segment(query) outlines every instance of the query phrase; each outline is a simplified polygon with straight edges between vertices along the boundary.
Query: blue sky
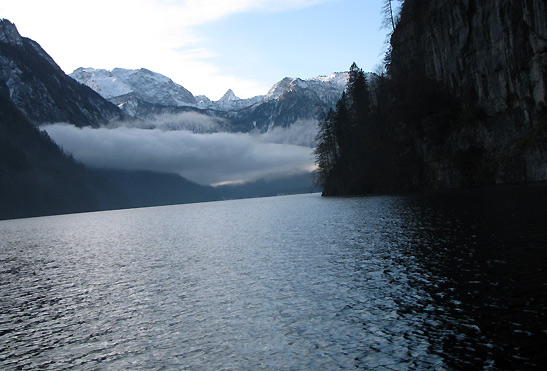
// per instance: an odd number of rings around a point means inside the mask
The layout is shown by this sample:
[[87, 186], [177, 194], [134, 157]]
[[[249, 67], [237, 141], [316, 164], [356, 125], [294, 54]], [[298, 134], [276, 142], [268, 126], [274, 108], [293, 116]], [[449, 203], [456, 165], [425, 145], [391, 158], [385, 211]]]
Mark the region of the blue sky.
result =
[[347, 70], [353, 61], [366, 71], [372, 71], [381, 63], [387, 31], [381, 28], [381, 12], [382, 0], [97, 0], [90, 2], [67, 0], [3, 0], [0, 4], [0, 16], [14, 22], [22, 35], [34, 39], [51, 55], [67, 74], [78, 67], [111, 68], [146, 68], [165, 75], [187, 88], [195, 95], [204, 94], [216, 100], [230, 87], [241, 99], [265, 93], [271, 86], [285, 76], [307, 78]]
[[213, 61], [229, 74], [240, 75], [259, 80], [267, 76], [269, 82], [276, 81], [286, 76], [307, 78], [348, 69], [353, 61], [366, 70], [371, 70], [379, 63], [384, 45], [386, 30], [380, 30], [380, 2], [372, 0], [343, 0], [331, 1], [300, 9], [278, 13], [260, 12], [239, 14], [219, 20], [213, 24], [207, 24], [199, 27], [198, 32], [206, 38], [205, 46], [219, 53]]

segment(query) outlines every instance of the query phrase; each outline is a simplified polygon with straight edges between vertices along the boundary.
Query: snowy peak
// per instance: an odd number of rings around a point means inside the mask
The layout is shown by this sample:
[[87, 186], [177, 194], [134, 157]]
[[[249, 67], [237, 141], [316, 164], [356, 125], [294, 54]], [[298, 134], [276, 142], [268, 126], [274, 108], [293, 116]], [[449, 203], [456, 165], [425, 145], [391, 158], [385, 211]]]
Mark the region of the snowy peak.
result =
[[228, 89], [228, 91], [221, 97], [220, 101], [236, 101], [241, 99], [239, 98], [238, 98], [232, 90], [233, 89]]
[[294, 78], [286, 77], [274, 85], [265, 97], [266, 102], [268, 100], [278, 99], [289, 92], [301, 89], [310, 89], [315, 91], [320, 95], [326, 95], [322, 93], [331, 93], [335, 95], [341, 94], [347, 85], [348, 77], [348, 72], [339, 72], [326, 76], [320, 76], [304, 80], [299, 78]]
[[203, 103], [207, 100], [202, 99], [198, 105], [199, 108], [203, 108], [221, 111], [235, 111], [250, 107], [262, 101], [264, 96], [256, 96], [251, 98], [245, 99], [241, 99], [235, 95], [233, 91], [230, 89], [217, 101], [212, 102], [207, 99], [208, 103]]
[[294, 79], [289, 77], [285, 77], [285, 78], [273, 85], [271, 89], [268, 92], [265, 97], [265, 100], [277, 99], [278, 98], [287, 90], [289, 89], [291, 83]]
[[339, 87], [340, 88], [344, 89], [346, 87], [348, 80], [349, 76], [348, 72], [336, 72], [326, 76], [320, 76], [310, 79], [310, 81], [316, 81], [328, 83]]
[[15, 25], [6, 19], [0, 19], [0, 41], [6, 43], [14, 45], [23, 46], [23, 42], [22, 38], [17, 29]]
[[132, 90], [130, 86], [126, 83], [114, 76], [113, 72], [102, 69], [84, 68], [77, 68], [70, 76], [85, 85], [86, 85], [94, 90], [106, 99], [108, 99], [130, 93]]
[[196, 104], [196, 99], [188, 90], [174, 82], [166, 76], [153, 72], [143, 68], [135, 70], [116, 68], [111, 71], [102, 69], [84, 68], [77, 68], [70, 76], [82, 83], [90, 87], [107, 99], [111, 99], [132, 93], [144, 101], [151, 103], [169, 106], [179, 106], [192, 105]]
[[327, 76], [320, 76], [308, 79], [286, 77], [272, 86], [265, 96], [261, 95], [246, 99], [240, 99], [230, 88], [218, 101], [212, 101], [204, 95], [194, 97], [190, 92], [167, 77], [143, 68], [135, 70], [116, 68], [111, 71], [102, 69], [84, 68], [78, 68], [70, 76], [83, 84], [87, 85], [130, 115], [141, 116], [149, 112], [176, 107], [194, 107], [199, 109], [224, 112], [234, 112], [246, 109], [251, 109], [265, 103], [274, 103], [281, 99], [298, 99], [295, 97], [305, 97], [316, 106], [330, 106], [338, 100], [346, 86], [348, 78], [348, 72], [333, 73]]

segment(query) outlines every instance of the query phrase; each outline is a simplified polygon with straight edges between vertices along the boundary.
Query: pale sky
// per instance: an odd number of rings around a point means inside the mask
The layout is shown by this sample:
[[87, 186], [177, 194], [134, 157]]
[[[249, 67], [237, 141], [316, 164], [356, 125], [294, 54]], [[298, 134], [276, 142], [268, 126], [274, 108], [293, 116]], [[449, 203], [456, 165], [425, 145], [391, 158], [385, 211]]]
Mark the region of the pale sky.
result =
[[241, 99], [266, 93], [271, 86], [286, 76], [308, 78], [348, 70], [353, 61], [366, 71], [374, 71], [382, 61], [387, 31], [381, 28], [381, 12], [382, 0], [96, 0], [92, 2], [75, 0], [1, 0], [0, 5], [0, 17], [15, 23], [21, 35], [35, 40], [45, 49], [67, 74], [79, 67], [88, 67], [110, 69], [117, 67], [132, 69], [145, 68], [167, 76], [196, 95], [203, 94], [214, 100], [219, 99], [230, 87]]

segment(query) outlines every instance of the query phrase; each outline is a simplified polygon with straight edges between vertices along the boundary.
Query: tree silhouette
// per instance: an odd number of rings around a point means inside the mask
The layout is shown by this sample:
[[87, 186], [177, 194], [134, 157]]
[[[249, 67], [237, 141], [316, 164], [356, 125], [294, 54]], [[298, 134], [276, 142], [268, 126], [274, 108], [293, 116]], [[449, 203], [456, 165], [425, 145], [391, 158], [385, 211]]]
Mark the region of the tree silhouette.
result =
[[394, 1], [403, 2], [403, 0], [384, 0], [384, 3], [382, 7], [383, 22], [382, 24], [383, 28], [386, 28], [390, 30], [389, 35], [391, 35], [395, 29], [399, 19], [399, 16], [393, 3]]

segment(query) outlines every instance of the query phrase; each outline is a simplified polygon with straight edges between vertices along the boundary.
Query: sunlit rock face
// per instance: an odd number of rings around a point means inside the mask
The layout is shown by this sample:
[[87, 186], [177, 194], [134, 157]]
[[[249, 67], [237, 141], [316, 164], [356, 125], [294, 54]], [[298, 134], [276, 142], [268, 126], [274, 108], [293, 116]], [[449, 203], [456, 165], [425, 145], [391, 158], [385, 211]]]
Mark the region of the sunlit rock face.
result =
[[[477, 160], [483, 162], [484, 170], [491, 172], [496, 183], [547, 180], [547, 110], [546, 106], [547, 64], [547, 3], [543, 0], [464, 0], [455, 2], [447, 0], [406, 0], [402, 11], [400, 22], [391, 39], [392, 49], [392, 72], [397, 73], [416, 71], [442, 84], [457, 96], [475, 102], [485, 115], [479, 124], [452, 130], [451, 152], [464, 151], [474, 148], [483, 153]], [[442, 157], [433, 167], [437, 169], [440, 182], [458, 184], [457, 176], [438, 170], [449, 167]]]
[[175, 83], [167, 77], [143, 68], [135, 70], [116, 68], [111, 71], [102, 69], [84, 68], [78, 68], [69, 76], [93, 89], [106, 99], [123, 96], [132, 93], [144, 101], [155, 104], [160, 104], [174, 106], [182, 106], [196, 103], [194, 96], [185, 88]]

